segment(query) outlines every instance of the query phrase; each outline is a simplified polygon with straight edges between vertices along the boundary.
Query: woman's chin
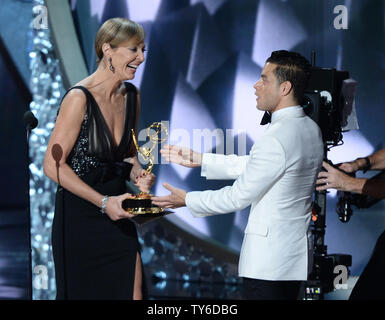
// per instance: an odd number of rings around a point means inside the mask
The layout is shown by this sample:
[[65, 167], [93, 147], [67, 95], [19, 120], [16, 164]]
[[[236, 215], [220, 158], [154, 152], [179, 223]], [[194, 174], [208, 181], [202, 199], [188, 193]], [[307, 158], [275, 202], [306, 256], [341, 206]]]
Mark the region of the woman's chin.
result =
[[131, 75], [124, 75], [121, 77], [121, 81], [126, 81], [131, 80], [135, 78], [135, 75], [133, 74]]

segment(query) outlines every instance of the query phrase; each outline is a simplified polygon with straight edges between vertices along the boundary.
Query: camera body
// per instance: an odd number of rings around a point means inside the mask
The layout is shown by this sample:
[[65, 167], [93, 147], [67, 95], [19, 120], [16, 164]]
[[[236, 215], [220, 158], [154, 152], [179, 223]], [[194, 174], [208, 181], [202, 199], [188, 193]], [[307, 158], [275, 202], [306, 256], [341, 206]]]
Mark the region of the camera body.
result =
[[344, 109], [346, 105], [346, 98], [342, 93], [343, 81], [349, 79], [349, 72], [345, 71], [339, 71], [335, 69], [329, 69], [313, 67], [312, 72], [305, 95], [303, 105], [305, 113], [317, 123], [321, 129], [323, 140], [327, 145], [337, 145], [342, 139], [342, 131], [344, 115]]

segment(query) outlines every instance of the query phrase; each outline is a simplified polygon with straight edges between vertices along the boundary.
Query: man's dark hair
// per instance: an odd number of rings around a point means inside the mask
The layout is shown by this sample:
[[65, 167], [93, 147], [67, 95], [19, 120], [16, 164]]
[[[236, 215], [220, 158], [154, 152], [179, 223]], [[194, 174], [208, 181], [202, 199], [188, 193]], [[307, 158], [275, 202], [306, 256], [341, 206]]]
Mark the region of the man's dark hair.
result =
[[298, 53], [294, 52], [290, 52], [285, 50], [273, 51], [271, 55], [267, 60], [266, 63], [269, 62], [277, 65], [276, 70], [275, 68], [274, 73], [278, 80], [280, 84], [288, 80], [292, 85], [293, 94], [295, 99], [296, 99], [297, 103], [302, 104], [304, 96], [304, 93], [307, 87], [310, 78], [311, 72], [311, 66], [308, 60]]

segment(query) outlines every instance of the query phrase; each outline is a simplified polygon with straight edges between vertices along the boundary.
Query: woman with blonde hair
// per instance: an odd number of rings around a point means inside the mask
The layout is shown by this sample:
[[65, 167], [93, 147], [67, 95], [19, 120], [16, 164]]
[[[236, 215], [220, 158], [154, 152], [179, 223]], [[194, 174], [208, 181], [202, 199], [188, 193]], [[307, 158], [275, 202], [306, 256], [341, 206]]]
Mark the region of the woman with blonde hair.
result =
[[44, 163], [44, 172], [51, 179], [59, 184], [56, 195], [55, 212], [52, 230], [52, 242], [55, 267], [57, 291], [57, 299], [143, 299], [145, 290], [138, 238], [135, 225], [131, 220], [132, 216], [122, 209], [122, 201], [131, 196], [128, 192], [126, 181], [132, 179], [141, 191], [149, 191], [154, 181], [154, 175], [147, 174], [140, 165], [136, 156], [136, 151], [131, 134], [131, 129], [137, 130], [140, 107], [140, 95], [135, 86], [124, 81], [134, 79], [136, 70], [144, 60], [145, 45], [143, 28], [135, 22], [121, 18], [114, 18], [107, 21], [100, 27], [95, 40], [95, 48], [98, 59], [98, 66], [96, 71], [67, 91], [63, 98], [54, 129], [48, 145]]

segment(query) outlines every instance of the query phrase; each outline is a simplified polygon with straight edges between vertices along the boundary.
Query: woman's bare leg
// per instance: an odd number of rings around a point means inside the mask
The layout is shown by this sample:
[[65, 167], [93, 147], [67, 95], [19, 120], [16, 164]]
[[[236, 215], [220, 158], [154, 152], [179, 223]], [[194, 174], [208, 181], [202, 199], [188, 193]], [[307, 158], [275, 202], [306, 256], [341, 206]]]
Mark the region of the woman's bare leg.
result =
[[137, 254], [135, 272], [134, 287], [133, 300], [141, 300], [143, 299], [142, 288], [142, 269], [141, 258], [138, 252]]

